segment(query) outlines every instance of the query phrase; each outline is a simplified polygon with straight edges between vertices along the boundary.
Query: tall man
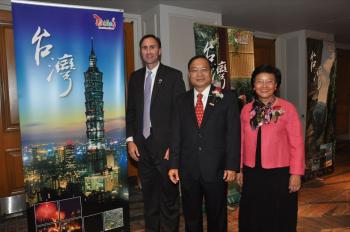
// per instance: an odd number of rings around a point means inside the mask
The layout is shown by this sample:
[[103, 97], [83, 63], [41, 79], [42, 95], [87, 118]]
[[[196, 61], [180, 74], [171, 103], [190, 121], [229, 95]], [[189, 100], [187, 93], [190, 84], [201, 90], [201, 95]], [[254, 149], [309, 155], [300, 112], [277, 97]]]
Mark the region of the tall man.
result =
[[138, 162], [139, 175], [141, 180], [144, 203], [145, 223], [145, 230], [150, 232], [167, 231], [178, 231], [179, 219], [179, 197], [178, 186], [171, 183], [167, 175], [170, 166], [169, 157], [169, 148], [171, 137], [171, 131], [170, 124], [174, 113], [175, 99], [181, 93], [185, 92], [185, 86], [182, 77], [182, 73], [177, 70], [160, 63], [161, 49], [161, 43], [159, 38], [152, 35], [144, 35], [139, 44], [142, 61], [147, 66], [134, 72], [131, 76], [129, 84], [126, 118], [127, 148], [131, 158]]
[[208, 59], [204, 56], [195, 56], [188, 63], [189, 78], [190, 82], [194, 88], [183, 94], [179, 98], [176, 104], [175, 116], [173, 122], [173, 133], [170, 157], [172, 164], [168, 174], [172, 182], [176, 185], [180, 179], [181, 185], [183, 209], [185, 220], [186, 232], [196, 232], [203, 231], [202, 224], [202, 202], [204, 196], [208, 223], [208, 232], [220, 232], [227, 231], [227, 182], [235, 180], [236, 174], [240, 167], [240, 120], [237, 99], [232, 92], [216, 88], [211, 84], [212, 80], [210, 64]]

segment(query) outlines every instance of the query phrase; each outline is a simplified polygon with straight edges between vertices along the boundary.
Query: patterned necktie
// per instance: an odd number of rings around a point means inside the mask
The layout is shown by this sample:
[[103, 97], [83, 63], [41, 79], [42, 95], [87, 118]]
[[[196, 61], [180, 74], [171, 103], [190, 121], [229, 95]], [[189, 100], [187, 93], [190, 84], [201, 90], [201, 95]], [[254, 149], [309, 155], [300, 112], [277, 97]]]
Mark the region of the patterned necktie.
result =
[[150, 116], [151, 95], [152, 91], [152, 71], [148, 71], [147, 74], [146, 81], [145, 79], [144, 96], [144, 103], [143, 122], [143, 136], [146, 138], [148, 138], [150, 134], [151, 123]]
[[201, 125], [204, 113], [204, 111], [202, 99], [203, 96], [200, 92], [197, 96], [197, 102], [195, 107], [195, 111], [197, 119], [198, 127], [202, 126]]

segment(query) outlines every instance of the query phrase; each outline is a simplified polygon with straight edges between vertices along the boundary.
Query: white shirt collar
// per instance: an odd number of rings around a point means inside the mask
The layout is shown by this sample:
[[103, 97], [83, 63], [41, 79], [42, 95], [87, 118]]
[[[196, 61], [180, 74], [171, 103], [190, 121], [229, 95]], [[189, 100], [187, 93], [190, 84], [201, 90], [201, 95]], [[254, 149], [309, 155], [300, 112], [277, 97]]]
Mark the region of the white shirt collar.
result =
[[[209, 85], [204, 89], [205, 90], [201, 92], [203, 96], [203, 99], [207, 99], [210, 91], [211, 85]], [[194, 88], [194, 95], [197, 99], [197, 96], [199, 92]]]
[[160, 65], [160, 62], [158, 62], [158, 64], [152, 69], [151, 70], [147, 68], [147, 65], [146, 68], [146, 77], [149, 70], [150, 71], [152, 72], [152, 79], [154, 77], [157, 72]]
[[[205, 90], [200, 93], [204, 96], [202, 96], [202, 101], [204, 109], [206, 108], [206, 106], [207, 102], [211, 87], [211, 85], [209, 85]], [[199, 92], [194, 88], [194, 106], [196, 106], [197, 102], [197, 96]]]

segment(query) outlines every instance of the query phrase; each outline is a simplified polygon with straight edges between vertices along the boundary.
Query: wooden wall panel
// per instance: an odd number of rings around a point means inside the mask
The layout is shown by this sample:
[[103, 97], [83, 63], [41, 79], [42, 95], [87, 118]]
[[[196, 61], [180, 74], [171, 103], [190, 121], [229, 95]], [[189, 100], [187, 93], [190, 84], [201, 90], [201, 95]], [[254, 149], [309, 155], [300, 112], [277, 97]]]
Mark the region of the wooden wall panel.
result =
[[130, 23], [125, 22], [124, 25], [124, 33], [125, 53], [126, 79], [128, 81], [132, 72], [135, 70], [134, 57], [134, 47], [133, 28], [133, 24], [132, 22]]
[[254, 47], [255, 67], [257, 67], [263, 64], [268, 64], [274, 66], [275, 66], [275, 40], [258, 38], [254, 37]]
[[3, 122], [3, 126], [6, 131], [19, 131], [19, 117], [18, 108], [17, 87], [16, 74], [15, 69], [14, 46], [13, 29], [11, 25], [0, 25], [0, 32], [1, 36], [0, 40], [1, 46], [1, 67], [3, 67], [1, 71], [2, 81], [2, 102], [3, 116], [2, 118]]
[[5, 11], [0, 11], [0, 84], [1, 88], [0, 99], [0, 113], [1, 117], [0, 124], [0, 197], [5, 197], [22, 193], [24, 188], [23, 173], [23, 167], [21, 151], [21, 146], [19, 124], [18, 102], [17, 93], [17, 86], [15, 68], [14, 44], [12, 20], [11, 12]]
[[337, 66], [336, 89], [336, 136], [342, 136], [347, 135], [347, 138], [350, 138], [350, 94], [349, 90], [350, 82], [350, 50], [337, 49]]
[[[127, 95], [127, 90], [128, 82], [132, 72], [135, 70], [134, 63], [134, 48], [133, 27], [133, 23], [128, 23], [124, 22], [124, 30], [125, 56], [126, 76], [125, 80], [126, 88], [126, 97]], [[128, 176], [138, 176], [138, 171], [136, 163], [129, 156], [128, 158]]]
[[19, 149], [7, 149], [5, 153], [6, 155], [6, 162], [7, 174], [8, 180], [12, 180], [8, 183], [9, 190], [11, 191], [10, 194], [11, 195], [19, 194], [24, 192], [23, 188], [24, 184], [24, 174], [22, 166], [23, 165], [22, 161], [22, 157], [21, 150]]
[[7, 70], [8, 91], [9, 113], [9, 122], [11, 127], [18, 130], [19, 128], [19, 122], [18, 101], [17, 86], [16, 73], [14, 43], [13, 27], [9, 27], [8, 28], [4, 28], [6, 54]]

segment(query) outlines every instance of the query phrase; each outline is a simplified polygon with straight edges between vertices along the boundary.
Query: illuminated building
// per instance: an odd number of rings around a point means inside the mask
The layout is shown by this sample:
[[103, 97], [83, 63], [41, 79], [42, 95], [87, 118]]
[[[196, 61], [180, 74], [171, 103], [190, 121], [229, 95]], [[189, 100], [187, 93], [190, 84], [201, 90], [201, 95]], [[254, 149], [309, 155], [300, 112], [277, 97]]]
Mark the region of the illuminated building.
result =
[[103, 73], [99, 71], [98, 67], [96, 65], [97, 59], [93, 49], [93, 44], [89, 58], [89, 66], [88, 70], [84, 74], [85, 80], [84, 84], [85, 90], [85, 104], [86, 112], [85, 110], [86, 120], [86, 133], [88, 142], [87, 153], [87, 169], [89, 173], [102, 173], [105, 168], [106, 164], [105, 144], [104, 125], [104, 112], [103, 108], [104, 104], [103, 99]]

